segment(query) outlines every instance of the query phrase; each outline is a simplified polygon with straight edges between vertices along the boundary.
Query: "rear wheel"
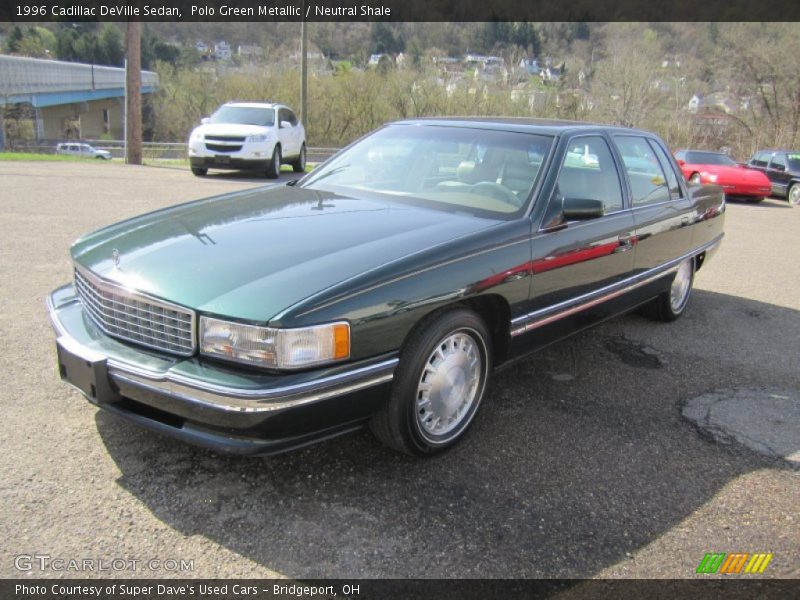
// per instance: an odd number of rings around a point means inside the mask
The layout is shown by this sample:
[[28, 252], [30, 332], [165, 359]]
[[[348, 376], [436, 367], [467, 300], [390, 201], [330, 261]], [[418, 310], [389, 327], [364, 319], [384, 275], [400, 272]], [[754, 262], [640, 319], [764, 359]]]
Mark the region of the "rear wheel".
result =
[[390, 400], [382, 410], [373, 416], [370, 427], [374, 434], [389, 447], [409, 454], [430, 455], [450, 447], [463, 438], [479, 407], [485, 391], [491, 366], [488, 329], [478, 315], [468, 309], [456, 309], [430, 318], [419, 325], [406, 344], [401, 354], [400, 363], [395, 373]]
[[788, 202], [791, 207], [796, 207], [800, 206], [800, 183], [793, 183], [788, 193], [787, 198]]
[[305, 172], [306, 166], [306, 147], [303, 143], [299, 156], [292, 164], [293, 170], [297, 173], [301, 173]]
[[694, 258], [689, 258], [680, 263], [668, 291], [663, 292], [652, 301], [643, 307], [643, 314], [650, 319], [666, 322], [674, 321], [682, 315], [690, 297], [693, 284], [695, 269]]
[[276, 179], [279, 177], [282, 157], [281, 156], [281, 149], [279, 145], [276, 145], [273, 152], [272, 158], [267, 168], [266, 176], [270, 179]]
[[205, 168], [195, 167], [191, 167], [191, 172], [196, 176], [204, 176], [206, 175], [208, 170]]

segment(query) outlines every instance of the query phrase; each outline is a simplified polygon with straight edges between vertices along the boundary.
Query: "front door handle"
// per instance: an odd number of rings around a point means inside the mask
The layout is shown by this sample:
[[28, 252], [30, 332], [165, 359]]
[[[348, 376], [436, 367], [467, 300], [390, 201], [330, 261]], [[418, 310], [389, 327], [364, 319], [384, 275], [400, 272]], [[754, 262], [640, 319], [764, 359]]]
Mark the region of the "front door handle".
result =
[[636, 240], [635, 236], [628, 234], [620, 235], [618, 239], [619, 243], [618, 247], [614, 249], [614, 253], [626, 252], [630, 250], [634, 247]]

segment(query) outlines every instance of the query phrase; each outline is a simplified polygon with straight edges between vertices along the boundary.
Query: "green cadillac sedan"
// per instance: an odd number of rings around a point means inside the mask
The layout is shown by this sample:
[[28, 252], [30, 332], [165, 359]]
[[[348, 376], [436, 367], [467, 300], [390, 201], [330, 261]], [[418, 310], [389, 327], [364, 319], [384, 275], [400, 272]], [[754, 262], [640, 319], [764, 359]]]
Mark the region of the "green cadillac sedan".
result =
[[390, 124], [355, 142], [308, 175], [289, 184], [212, 197], [133, 218], [81, 237], [71, 249], [75, 280], [51, 293], [46, 304], [55, 330], [59, 374], [98, 407], [151, 430], [220, 451], [249, 455], [282, 452], [367, 426], [389, 447], [419, 456], [440, 452], [462, 439], [483, 403], [492, 398], [486, 387], [493, 372], [554, 341], [637, 307], [656, 320], [673, 321], [686, 310], [695, 276], [722, 241], [725, 201], [720, 187], [688, 185], [661, 139], [647, 132], [591, 124], [520, 119], [415, 119]]

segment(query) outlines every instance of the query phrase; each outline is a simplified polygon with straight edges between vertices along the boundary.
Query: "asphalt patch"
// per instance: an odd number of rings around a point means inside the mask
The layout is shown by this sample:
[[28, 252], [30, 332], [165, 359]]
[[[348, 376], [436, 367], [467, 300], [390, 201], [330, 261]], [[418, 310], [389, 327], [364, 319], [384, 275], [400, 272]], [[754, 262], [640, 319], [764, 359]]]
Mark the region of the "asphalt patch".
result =
[[800, 469], [800, 393], [796, 390], [734, 389], [714, 391], [691, 399], [683, 406], [682, 414], [719, 443], [729, 444], [735, 441], [771, 458], [783, 459], [793, 466]]
[[617, 337], [607, 337], [604, 342], [605, 348], [626, 364], [633, 367], [638, 368], [656, 369], [661, 368], [662, 362], [657, 353], [653, 348], [624, 336]]

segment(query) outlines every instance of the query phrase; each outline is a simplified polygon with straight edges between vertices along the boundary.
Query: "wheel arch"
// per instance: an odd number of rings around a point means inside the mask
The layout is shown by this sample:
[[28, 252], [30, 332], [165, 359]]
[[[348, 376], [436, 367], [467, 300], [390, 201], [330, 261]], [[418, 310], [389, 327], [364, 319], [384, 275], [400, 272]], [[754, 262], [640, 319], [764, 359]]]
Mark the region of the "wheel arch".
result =
[[484, 322], [489, 332], [491, 339], [487, 340], [492, 356], [492, 362], [495, 367], [509, 358], [511, 340], [510, 335], [510, 307], [508, 301], [502, 296], [498, 294], [485, 294], [460, 300], [438, 307], [422, 316], [406, 334], [401, 347], [401, 353], [409, 341], [418, 330], [445, 313], [461, 308], [470, 310], [478, 315]]

